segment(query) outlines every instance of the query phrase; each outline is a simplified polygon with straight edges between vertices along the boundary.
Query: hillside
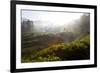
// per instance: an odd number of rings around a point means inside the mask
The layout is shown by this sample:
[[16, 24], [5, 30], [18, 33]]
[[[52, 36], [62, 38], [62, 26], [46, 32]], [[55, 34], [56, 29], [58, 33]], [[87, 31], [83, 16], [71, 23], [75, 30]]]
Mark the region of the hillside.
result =
[[31, 55], [25, 56], [26, 55], [22, 56], [22, 60], [23, 64], [25, 62], [36, 62], [51, 61], [57, 61], [72, 60], [80, 60], [89, 59], [90, 57], [90, 37], [91, 36], [87, 35], [85, 36], [84, 36], [73, 41], [68, 43], [60, 43], [52, 45], [46, 48], [44, 48], [40, 50], [36, 51], [37, 50], [34, 51], [33, 49], [33, 54], [35, 55], [32, 55], [32, 51], [30, 51], [31, 53]]

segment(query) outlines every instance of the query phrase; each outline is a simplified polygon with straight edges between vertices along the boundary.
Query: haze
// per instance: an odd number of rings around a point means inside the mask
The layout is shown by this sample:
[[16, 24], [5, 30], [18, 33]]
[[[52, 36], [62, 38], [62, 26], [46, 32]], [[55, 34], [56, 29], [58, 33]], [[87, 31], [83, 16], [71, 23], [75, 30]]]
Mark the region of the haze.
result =
[[[80, 19], [80, 17], [85, 13], [78, 13], [64, 12], [57, 12], [43, 11], [38, 11], [26, 10], [22, 10], [22, 18], [24, 18], [34, 21], [40, 21], [44, 22], [53, 23], [50, 25], [57, 26], [61, 26], [66, 24], [66, 25], [72, 21], [75, 20]], [[43, 24], [42, 26], [47, 26], [47, 24]], [[39, 26], [40, 26], [40, 25], [39, 24]]]

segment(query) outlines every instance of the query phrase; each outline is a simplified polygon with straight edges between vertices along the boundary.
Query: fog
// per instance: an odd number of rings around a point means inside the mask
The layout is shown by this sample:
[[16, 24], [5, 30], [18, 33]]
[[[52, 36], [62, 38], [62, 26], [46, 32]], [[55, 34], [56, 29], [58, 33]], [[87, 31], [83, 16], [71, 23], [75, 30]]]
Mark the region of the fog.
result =
[[[84, 14], [82, 13], [78, 13], [64, 12], [57, 12], [43, 11], [34, 11], [22, 10], [22, 18], [26, 18], [33, 21], [43, 21], [50, 22], [55, 26], [60, 26], [66, 24], [64, 23], [68, 23], [72, 21], [73, 20], [78, 19]], [[43, 24], [46, 25], [48, 24]]]
[[22, 32], [32, 32], [36, 33], [40, 32], [51, 33], [68, 32], [80, 32], [78, 33], [84, 32], [88, 32], [89, 34], [90, 28], [90, 15], [87, 13], [81, 13], [65, 12], [58, 12], [42, 11], [38, 11], [26, 10], [22, 10], [22, 14], [21, 18], [22, 16], [22, 22], [21, 20], [22, 26]]

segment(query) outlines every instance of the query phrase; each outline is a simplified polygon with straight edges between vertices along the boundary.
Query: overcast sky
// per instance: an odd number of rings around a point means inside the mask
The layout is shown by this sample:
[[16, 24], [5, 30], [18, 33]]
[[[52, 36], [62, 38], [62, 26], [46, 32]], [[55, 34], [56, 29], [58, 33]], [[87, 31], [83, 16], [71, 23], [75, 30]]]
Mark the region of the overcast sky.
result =
[[80, 18], [84, 13], [78, 13], [64, 12], [60, 12], [46, 11], [38, 11], [26, 10], [22, 10], [22, 18], [24, 18], [34, 21], [45, 21], [53, 23], [55, 25], [59, 26], [65, 24], [66, 24], [72, 21]]

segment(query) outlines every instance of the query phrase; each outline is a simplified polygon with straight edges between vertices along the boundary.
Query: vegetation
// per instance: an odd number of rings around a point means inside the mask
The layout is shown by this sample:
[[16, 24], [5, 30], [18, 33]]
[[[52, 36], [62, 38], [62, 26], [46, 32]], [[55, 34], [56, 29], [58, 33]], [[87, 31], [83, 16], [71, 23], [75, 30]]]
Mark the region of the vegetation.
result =
[[51, 61], [56, 61], [71, 60], [76, 60], [89, 59], [90, 57], [90, 36], [88, 35], [85, 36], [80, 38], [75, 40], [76, 41], [69, 42], [71, 43], [65, 43], [67, 44], [64, 43], [53, 45], [47, 48], [45, 48], [41, 50], [34, 54], [36, 55], [33, 56], [31, 55], [25, 58], [25, 57], [22, 58], [22, 62], [36, 62]]

